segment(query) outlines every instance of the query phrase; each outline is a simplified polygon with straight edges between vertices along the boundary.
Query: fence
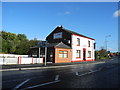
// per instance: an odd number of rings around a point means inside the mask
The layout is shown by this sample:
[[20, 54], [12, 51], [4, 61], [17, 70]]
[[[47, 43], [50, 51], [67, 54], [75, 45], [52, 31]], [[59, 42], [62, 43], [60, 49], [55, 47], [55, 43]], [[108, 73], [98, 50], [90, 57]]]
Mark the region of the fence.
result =
[[29, 58], [31, 57], [27, 58], [18, 57], [18, 64], [32, 64], [43, 63], [43, 58], [34, 58], [33, 57]]
[[19, 56], [24, 57], [29, 57], [29, 55], [22, 55], [10, 54], [0, 54], [0, 58], [18, 58]]
[[0, 64], [2, 65], [6, 64], [4, 65], [9, 64], [32, 64], [43, 63], [43, 58], [39, 58], [27, 57], [26, 58], [24, 57], [18, 56], [20, 57], [12, 58], [7, 58], [3, 57], [5, 58], [0, 58]]
[[18, 62], [18, 58], [0, 58], [0, 64], [17, 64]]

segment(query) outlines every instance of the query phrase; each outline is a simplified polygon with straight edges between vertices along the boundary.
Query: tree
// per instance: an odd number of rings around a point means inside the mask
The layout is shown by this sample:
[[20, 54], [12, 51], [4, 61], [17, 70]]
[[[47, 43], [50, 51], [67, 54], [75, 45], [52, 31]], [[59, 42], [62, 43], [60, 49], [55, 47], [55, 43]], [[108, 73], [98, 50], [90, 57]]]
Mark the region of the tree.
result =
[[100, 52], [100, 57], [107, 57], [108, 56], [107, 53], [106, 49], [101, 49]]
[[27, 40], [27, 38], [25, 34], [18, 34], [17, 36], [18, 40]]
[[95, 58], [96, 60], [103, 59], [108, 59], [108, 55], [106, 49], [100, 49], [102, 50], [95, 51]]
[[1, 36], [2, 40], [2, 51], [3, 53], [18, 54], [29, 54], [30, 50], [30, 46], [31, 47], [38, 45], [39, 40], [37, 40], [37, 38], [33, 40], [28, 40], [26, 35], [24, 34], [19, 34], [17, 35], [13, 33], [2, 31], [2, 38]]

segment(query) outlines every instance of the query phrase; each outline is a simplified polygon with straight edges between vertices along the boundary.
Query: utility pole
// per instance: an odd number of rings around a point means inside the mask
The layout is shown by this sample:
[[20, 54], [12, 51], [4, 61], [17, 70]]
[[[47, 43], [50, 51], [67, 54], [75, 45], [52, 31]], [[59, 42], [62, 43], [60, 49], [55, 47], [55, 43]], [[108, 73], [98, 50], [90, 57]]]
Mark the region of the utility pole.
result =
[[41, 48], [39, 46], [39, 61], [40, 59], [40, 50]]
[[47, 54], [47, 42], [46, 40], [45, 51], [45, 66], [46, 66]]
[[105, 42], [106, 52], [107, 50], [107, 41], [108, 43], [107, 38], [110, 37], [111, 37], [111, 35], [107, 35], [106, 37], [105, 35]]

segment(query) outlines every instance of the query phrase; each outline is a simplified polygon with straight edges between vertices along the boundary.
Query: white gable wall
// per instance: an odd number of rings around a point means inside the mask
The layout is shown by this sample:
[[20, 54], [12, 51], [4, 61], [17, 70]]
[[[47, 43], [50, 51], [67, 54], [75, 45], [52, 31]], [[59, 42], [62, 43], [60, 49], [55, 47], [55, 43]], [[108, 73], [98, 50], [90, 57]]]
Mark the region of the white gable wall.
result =
[[[80, 36], [76, 35], [73, 34], [72, 37], [72, 62], [83, 61], [83, 48], [87, 49], [86, 50], [86, 61], [90, 61], [94, 60], [94, 50], [95, 52], [94, 47], [94, 40]], [[80, 58], [76, 58], [76, 50], [81, 50], [81, 57]], [[80, 38], [80, 46], [77, 46], [77, 38]], [[91, 51], [91, 58], [88, 58], [88, 51]], [[88, 47], [88, 39], [90, 42], [90, 47]]]

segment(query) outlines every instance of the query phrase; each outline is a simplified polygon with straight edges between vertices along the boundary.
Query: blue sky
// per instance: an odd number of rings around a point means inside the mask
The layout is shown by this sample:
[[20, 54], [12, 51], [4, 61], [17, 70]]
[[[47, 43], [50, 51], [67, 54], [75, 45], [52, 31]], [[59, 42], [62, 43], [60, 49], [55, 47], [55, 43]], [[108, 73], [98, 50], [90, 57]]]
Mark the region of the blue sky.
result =
[[108, 49], [111, 51], [117, 51], [118, 49], [118, 16], [116, 12], [117, 12], [118, 8], [118, 3], [116, 2], [65, 2], [48, 2], [50, 3], [44, 2], [3, 2], [2, 7], [2, 12], [3, 18], [2, 22], [3, 30], [7, 31], [8, 32], [17, 33], [15, 34], [21, 33], [25, 34], [28, 38], [28, 39], [32, 39], [35, 37], [38, 39], [45, 39], [45, 38], [51, 31], [55, 29], [55, 27], [59, 25], [63, 25], [63, 27], [69, 30], [71, 30], [87, 36], [95, 39], [97, 48], [95, 48], [99, 50], [101, 46], [105, 47], [105, 36], [110, 35], [112, 36], [107, 38], [108, 42]]

